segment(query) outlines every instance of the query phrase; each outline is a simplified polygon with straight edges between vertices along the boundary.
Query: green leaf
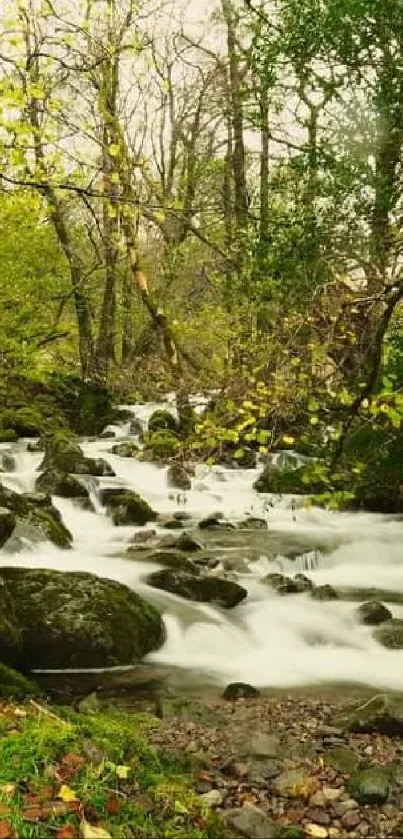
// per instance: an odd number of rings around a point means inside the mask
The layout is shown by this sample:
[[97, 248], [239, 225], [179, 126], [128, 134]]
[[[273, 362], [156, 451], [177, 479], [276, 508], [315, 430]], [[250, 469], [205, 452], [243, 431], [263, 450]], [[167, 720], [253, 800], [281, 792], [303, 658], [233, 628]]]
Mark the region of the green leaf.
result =
[[234, 453], [233, 457], [238, 460], [243, 458], [245, 452], [244, 448], [238, 448]]

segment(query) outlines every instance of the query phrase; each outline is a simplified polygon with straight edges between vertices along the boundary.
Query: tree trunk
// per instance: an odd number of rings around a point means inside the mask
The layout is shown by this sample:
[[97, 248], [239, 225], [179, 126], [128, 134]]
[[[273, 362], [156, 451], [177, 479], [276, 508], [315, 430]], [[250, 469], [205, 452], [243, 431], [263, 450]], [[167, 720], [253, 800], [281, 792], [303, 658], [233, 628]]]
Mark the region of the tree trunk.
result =
[[234, 210], [238, 233], [242, 235], [247, 226], [248, 214], [248, 198], [246, 180], [246, 170], [244, 136], [243, 97], [241, 73], [236, 41], [236, 21], [233, 8], [230, 0], [222, 0], [222, 8], [227, 30], [227, 42], [229, 65], [230, 99], [233, 134], [233, 150], [232, 161], [234, 181], [234, 191], [235, 195]]

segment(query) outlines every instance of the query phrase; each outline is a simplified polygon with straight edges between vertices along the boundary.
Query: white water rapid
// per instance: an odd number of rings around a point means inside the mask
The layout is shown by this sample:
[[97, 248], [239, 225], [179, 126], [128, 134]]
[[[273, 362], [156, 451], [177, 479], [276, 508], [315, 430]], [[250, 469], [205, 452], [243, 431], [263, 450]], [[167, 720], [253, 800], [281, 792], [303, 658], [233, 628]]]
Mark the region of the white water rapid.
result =
[[[254, 493], [252, 487], [257, 471], [199, 467], [189, 492], [172, 491], [167, 486], [166, 468], [110, 454], [114, 440], [102, 439], [82, 444], [86, 455], [106, 457], [118, 477], [99, 480], [102, 486], [122, 486], [138, 491], [160, 513], [166, 514], [182, 509], [196, 520], [219, 510], [232, 522], [253, 514], [268, 519], [268, 533], [259, 531], [259, 539], [267, 539], [267, 551], [261, 550], [260, 558], [251, 559], [248, 548], [254, 541], [254, 532], [248, 533], [242, 547], [237, 549], [247, 561], [248, 572], [239, 576], [238, 581], [248, 589], [248, 598], [236, 608], [228, 611], [187, 601], [149, 588], [144, 581], [145, 575], [159, 566], [124, 557], [127, 545], [137, 530], [133, 527], [114, 527], [97, 499], [95, 479], [90, 487], [96, 512], [83, 511], [70, 500], [53, 499], [75, 539], [72, 550], [62, 551], [47, 543], [27, 543], [17, 554], [3, 549], [1, 564], [70, 570], [84, 570], [125, 583], [162, 608], [167, 629], [167, 641], [159, 651], [149, 656], [149, 660], [193, 672], [202, 684], [247, 681], [259, 687], [283, 687], [321, 683], [363, 683], [379, 688], [403, 689], [403, 651], [386, 650], [373, 639], [371, 628], [360, 625], [355, 615], [358, 602], [344, 600], [321, 602], [312, 600], [308, 594], [279, 596], [259, 581], [267, 572], [280, 570], [289, 573], [304, 570], [316, 584], [329, 583], [336, 586], [371, 587], [403, 594], [403, 521], [376, 515], [331, 513], [322, 510], [297, 508], [290, 498], [274, 499]], [[5, 451], [15, 457], [15, 469], [0, 476], [5, 485], [17, 491], [32, 491], [42, 454], [26, 452], [26, 440], [13, 445], [0, 444], [0, 457]], [[282, 557], [281, 545], [291, 543], [301, 545], [302, 559], [293, 560]], [[132, 406], [134, 415], [144, 423], [156, 405]], [[114, 427], [116, 438], [129, 438], [129, 423]], [[403, 605], [389, 604], [394, 617], [403, 617]], [[273, 559], [273, 543], [279, 556]], [[325, 549], [325, 555], [314, 552], [319, 548]], [[156, 532], [168, 533], [157, 525]]]

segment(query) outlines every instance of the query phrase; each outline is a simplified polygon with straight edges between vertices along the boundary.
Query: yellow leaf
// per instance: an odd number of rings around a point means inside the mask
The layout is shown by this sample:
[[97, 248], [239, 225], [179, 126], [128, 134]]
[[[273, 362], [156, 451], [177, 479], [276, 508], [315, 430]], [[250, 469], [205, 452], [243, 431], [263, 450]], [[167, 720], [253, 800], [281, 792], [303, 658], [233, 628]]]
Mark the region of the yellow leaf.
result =
[[323, 827], [316, 824], [313, 823], [306, 825], [305, 831], [307, 835], [313, 839], [326, 839], [328, 836], [328, 831]]
[[286, 444], [291, 445], [295, 442], [295, 438], [291, 436], [285, 435], [283, 435], [283, 440]]
[[103, 828], [90, 825], [87, 821], [83, 820], [80, 824], [80, 836], [84, 839], [112, 839], [112, 838], [109, 832]]
[[130, 766], [124, 765], [117, 765], [115, 771], [116, 771], [116, 775], [121, 779], [127, 779], [131, 770]]
[[62, 799], [65, 802], [77, 801], [77, 798], [75, 792], [70, 788], [66, 785], [62, 785], [58, 794], [58, 797]]
[[119, 184], [120, 181], [118, 172], [112, 172], [110, 178], [111, 183], [115, 184]]
[[16, 790], [16, 786], [15, 784], [7, 783], [9, 784], [4, 784], [0, 785], [0, 795], [1, 795], [7, 798], [12, 798], [14, 795]]
[[113, 144], [109, 146], [109, 154], [113, 157], [118, 157], [120, 150], [120, 149], [119, 145], [115, 144]]

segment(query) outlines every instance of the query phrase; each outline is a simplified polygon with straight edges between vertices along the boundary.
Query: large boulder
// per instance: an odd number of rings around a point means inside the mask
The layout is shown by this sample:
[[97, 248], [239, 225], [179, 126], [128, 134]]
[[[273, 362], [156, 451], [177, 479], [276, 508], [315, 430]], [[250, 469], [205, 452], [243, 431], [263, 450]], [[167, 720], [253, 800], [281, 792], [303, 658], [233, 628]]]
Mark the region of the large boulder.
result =
[[320, 586], [314, 587], [311, 592], [311, 597], [316, 600], [323, 601], [328, 601], [338, 599], [338, 595], [336, 590], [329, 584], [325, 584]]
[[384, 646], [391, 649], [403, 649], [403, 619], [391, 619], [383, 623], [375, 630], [374, 635], [375, 639]]
[[168, 468], [167, 477], [167, 482], [169, 487], [176, 488], [183, 490], [191, 490], [191, 481], [186, 471], [180, 464], [174, 463]]
[[82, 499], [89, 500], [89, 494], [88, 490], [80, 480], [73, 476], [60, 473], [53, 470], [45, 470], [37, 479], [35, 483], [36, 489], [40, 492], [50, 493], [59, 497], [77, 499]]
[[403, 736], [403, 702], [402, 697], [385, 694], [380, 694], [365, 702], [356, 707], [347, 710], [339, 717], [334, 722], [335, 726], [345, 731], [356, 733], [374, 733], [385, 734], [391, 736]]
[[354, 800], [363, 805], [379, 805], [385, 803], [389, 795], [390, 781], [390, 774], [387, 768], [380, 766], [376, 766], [356, 772], [350, 779], [348, 783], [348, 791]]
[[9, 509], [14, 516], [17, 524], [21, 521], [35, 527], [42, 534], [44, 539], [48, 539], [61, 548], [70, 548], [72, 539], [71, 533], [63, 523], [60, 513], [52, 503], [49, 495], [36, 493], [18, 494], [0, 484], [0, 506]]
[[108, 462], [101, 458], [90, 458], [85, 456], [80, 446], [72, 436], [64, 431], [60, 430], [44, 438], [44, 457], [39, 469], [43, 473], [49, 471], [64, 474], [77, 474], [97, 476], [113, 476], [114, 473]]
[[165, 638], [164, 625], [157, 610], [124, 585], [86, 573], [76, 572], [67, 573], [45, 570], [6, 567], [0, 569], [0, 580], [11, 602], [13, 618], [21, 637], [19, 648], [16, 652], [15, 665], [24, 670], [62, 668], [88, 668], [127, 665], [140, 660], [149, 652], [161, 646]]
[[0, 508], [0, 548], [2, 547], [12, 534], [14, 530], [16, 523], [15, 517], [11, 511], [5, 508]]
[[185, 572], [166, 569], [148, 575], [147, 581], [150, 586], [170, 592], [189, 600], [212, 603], [225, 608], [231, 608], [239, 604], [247, 595], [247, 591], [237, 583], [216, 577], [198, 577]]
[[380, 601], [368, 601], [357, 608], [357, 616], [360, 622], [366, 625], [373, 626], [377, 626], [392, 619], [392, 614], [388, 608]]
[[6, 409], [2, 414], [2, 424], [8, 428], [13, 429], [17, 437], [39, 437], [43, 431], [44, 425], [44, 419], [41, 413], [38, 409], [30, 407], [24, 407], [16, 410]]
[[297, 582], [286, 576], [279, 573], [270, 573], [263, 578], [261, 582], [267, 584], [279, 594], [283, 595], [286, 594], [295, 594], [300, 592], [300, 588]]
[[133, 491], [117, 488], [107, 488], [101, 491], [101, 501], [106, 507], [107, 511], [111, 516], [115, 525], [143, 525], [150, 521], [156, 520], [157, 514], [145, 500], [139, 495]]

